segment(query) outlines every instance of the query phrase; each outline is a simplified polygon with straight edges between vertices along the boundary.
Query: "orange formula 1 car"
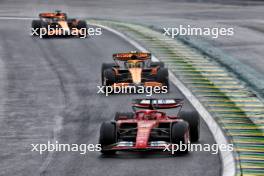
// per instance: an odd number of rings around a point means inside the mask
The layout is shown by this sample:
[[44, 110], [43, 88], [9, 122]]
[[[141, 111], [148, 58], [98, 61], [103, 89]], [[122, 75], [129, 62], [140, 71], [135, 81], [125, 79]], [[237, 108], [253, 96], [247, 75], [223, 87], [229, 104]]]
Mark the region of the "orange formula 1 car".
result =
[[157, 86], [161, 87], [163, 86], [167, 86], [167, 91], [169, 88], [168, 73], [168, 69], [164, 67], [164, 62], [151, 62], [151, 53], [139, 52], [129, 52], [127, 53], [121, 53], [113, 54], [113, 58], [115, 63], [103, 63], [102, 66], [101, 72], [102, 86], [118, 86], [122, 87], [131, 86], [145, 86], [143, 87], [150, 86], [152, 87]]
[[63, 13], [59, 11], [58, 11], [53, 12], [41, 13], [39, 15], [39, 19], [37, 20], [33, 20], [32, 23], [32, 35], [43, 37], [45, 38], [53, 36], [74, 36], [83, 37], [81, 38], [87, 37], [87, 25], [85, 21], [81, 20], [74, 19], [70, 19], [68, 18], [66, 13]]
[[[200, 118], [196, 110], [186, 111], [181, 111], [183, 104], [183, 99], [136, 99], [133, 103], [133, 108], [134, 112], [117, 112], [113, 121], [103, 122], [100, 129], [100, 133], [99, 142], [102, 148], [101, 152], [104, 154], [113, 154], [118, 151], [157, 151], [164, 151], [166, 145], [167, 146], [185, 144], [192, 142], [196, 142], [199, 140]], [[188, 149], [186, 148], [175, 153], [187, 153]]]

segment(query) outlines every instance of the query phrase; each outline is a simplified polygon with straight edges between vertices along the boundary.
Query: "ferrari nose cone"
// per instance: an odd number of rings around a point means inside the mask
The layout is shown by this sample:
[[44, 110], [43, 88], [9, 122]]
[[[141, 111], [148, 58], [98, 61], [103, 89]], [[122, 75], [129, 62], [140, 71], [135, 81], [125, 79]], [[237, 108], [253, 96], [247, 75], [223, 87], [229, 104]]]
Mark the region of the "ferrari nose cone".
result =
[[137, 148], [145, 148], [146, 146], [146, 142], [144, 141], [138, 141], [136, 145]]

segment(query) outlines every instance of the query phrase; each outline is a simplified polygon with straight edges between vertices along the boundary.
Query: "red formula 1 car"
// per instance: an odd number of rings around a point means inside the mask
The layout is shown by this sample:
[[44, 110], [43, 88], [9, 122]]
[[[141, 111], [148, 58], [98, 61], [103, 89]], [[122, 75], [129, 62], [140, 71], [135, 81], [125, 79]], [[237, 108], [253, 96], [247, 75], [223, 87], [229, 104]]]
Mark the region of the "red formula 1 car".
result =
[[[99, 142], [102, 148], [101, 152], [104, 154], [113, 154], [117, 151], [136, 151], [159, 150], [164, 150], [166, 145], [173, 144], [186, 144], [189, 142], [195, 142], [199, 140], [199, 128], [200, 124], [199, 115], [196, 111], [188, 112], [181, 111], [183, 104], [183, 99], [135, 99], [133, 105], [134, 112], [123, 113], [117, 112], [114, 121], [101, 123]], [[173, 115], [169, 114], [173, 107], [175, 109]], [[188, 150], [176, 152], [179, 153], [187, 153]], [[174, 114], [176, 109], [177, 113]]]

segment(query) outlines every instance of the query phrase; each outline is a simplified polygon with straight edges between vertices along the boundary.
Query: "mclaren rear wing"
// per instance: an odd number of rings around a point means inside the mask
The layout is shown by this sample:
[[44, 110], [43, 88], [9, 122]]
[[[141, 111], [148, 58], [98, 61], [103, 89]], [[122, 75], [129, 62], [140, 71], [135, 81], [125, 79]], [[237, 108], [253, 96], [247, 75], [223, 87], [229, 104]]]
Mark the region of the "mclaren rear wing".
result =
[[130, 52], [126, 53], [119, 53], [113, 54], [113, 59], [115, 60], [124, 61], [136, 59], [137, 60], [146, 60], [151, 59], [151, 53], [143, 52]]

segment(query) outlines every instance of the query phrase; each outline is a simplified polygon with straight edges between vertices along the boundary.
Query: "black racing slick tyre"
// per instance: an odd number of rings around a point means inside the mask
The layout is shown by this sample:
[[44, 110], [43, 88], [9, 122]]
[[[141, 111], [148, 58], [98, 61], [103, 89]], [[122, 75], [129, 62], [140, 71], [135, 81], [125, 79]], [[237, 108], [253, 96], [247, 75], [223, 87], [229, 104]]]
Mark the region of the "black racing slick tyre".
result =
[[103, 63], [101, 67], [101, 76], [102, 86], [104, 82], [103, 83], [104, 79], [104, 71], [108, 69], [110, 69], [116, 66], [116, 64], [114, 63]]
[[77, 25], [78, 26], [76, 26], [78, 30], [79, 28], [79, 30], [84, 28], [87, 29], [87, 25], [86, 21], [82, 20], [80, 20]]
[[101, 153], [106, 154], [113, 154], [116, 152], [114, 151], [108, 150], [104, 150], [104, 146], [105, 147], [109, 145], [114, 144], [117, 142], [117, 137], [116, 124], [111, 122], [103, 122], [101, 126], [100, 130], [99, 145], [100, 143], [102, 148]]
[[77, 19], [67, 18], [67, 21], [68, 25], [72, 26], [72, 25], [76, 20]]
[[32, 35], [35, 36], [39, 36], [40, 32], [41, 27], [42, 29], [41, 21], [39, 20], [33, 20], [31, 25], [32, 29]]
[[83, 38], [87, 37], [87, 25], [86, 21], [80, 20], [77, 25], [76, 28], [82, 32], [80, 34], [79, 32], [79, 37], [83, 37]]
[[168, 74], [169, 76], [168, 71], [168, 69], [166, 68], [160, 68], [159, 70], [158, 68], [157, 77], [157, 82], [159, 82], [163, 84], [163, 86], [167, 86], [167, 90], [169, 91], [169, 79]]
[[107, 69], [104, 71], [103, 84], [105, 86], [112, 86], [116, 81], [116, 76], [114, 71], [110, 68], [111, 69]]
[[116, 112], [115, 119], [115, 121], [126, 119], [133, 119], [134, 117], [134, 113], [132, 112]]
[[200, 132], [200, 117], [197, 111], [182, 111], [179, 116], [184, 120], [189, 123], [190, 133], [190, 138], [191, 142], [197, 142], [199, 140]]
[[151, 62], [150, 65], [150, 67], [155, 67], [159, 66], [160, 68], [164, 68], [164, 63], [162, 62]]
[[[174, 123], [172, 124], [171, 129], [171, 142], [172, 144], [176, 144], [179, 148], [178, 150], [171, 154], [187, 154], [188, 152], [188, 148], [187, 146], [181, 150], [180, 149], [180, 144], [188, 144], [189, 128], [188, 123], [183, 121], [179, 121], [181, 122]], [[174, 149], [176, 150], [175, 147]]]

